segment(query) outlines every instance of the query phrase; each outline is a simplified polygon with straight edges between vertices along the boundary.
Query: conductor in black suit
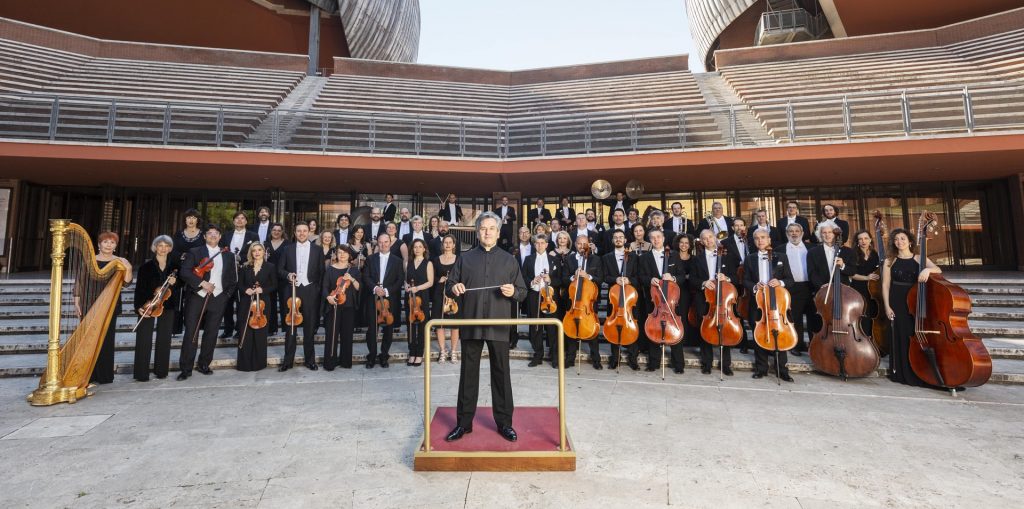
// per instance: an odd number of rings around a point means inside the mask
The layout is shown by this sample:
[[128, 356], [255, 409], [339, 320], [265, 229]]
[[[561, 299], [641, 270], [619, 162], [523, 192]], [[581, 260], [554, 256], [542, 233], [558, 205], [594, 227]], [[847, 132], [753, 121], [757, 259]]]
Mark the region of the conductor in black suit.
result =
[[293, 290], [290, 286], [294, 285], [295, 296], [301, 300], [300, 311], [304, 318], [302, 324], [296, 327], [285, 325], [286, 335], [284, 359], [278, 371], [286, 371], [294, 365], [295, 350], [297, 346], [296, 332], [301, 328], [303, 336], [304, 364], [309, 370], [317, 371], [314, 339], [319, 317], [320, 287], [325, 266], [323, 250], [309, 241], [309, 228], [307, 222], [298, 222], [294, 229], [294, 242], [284, 247], [278, 272], [279, 280], [287, 283], [279, 288], [286, 300], [291, 298]]
[[[461, 308], [464, 318], [511, 318], [512, 302], [521, 302], [526, 298], [527, 290], [523, 280], [519, 264], [511, 254], [497, 247], [502, 219], [487, 211], [476, 219], [479, 245], [458, 258], [446, 281], [445, 295], [452, 298], [462, 296], [463, 302]], [[457, 407], [458, 423], [446, 437], [447, 442], [457, 440], [471, 432], [477, 405], [479, 385], [479, 365], [484, 343], [488, 346], [491, 380], [493, 414], [499, 434], [508, 441], [517, 441], [517, 435], [512, 426], [513, 404], [509, 360], [509, 326], [468, 326], [460, 328], [463, 353]]]
[[[389, 353], [395, 325], [376, 324], [376, 298], [383, 298], [389, 300], [391, 313], [396, 317], [395, 324], [400, 323], [397, 318], [401, 313], [401, 292], [404, 281], [404, 269], [402, 257], [393, 253], [391, 237], [384, 231], [377, 238], [377, 252], [366, 259], [363, 271], [365, 286], [371, 290], [374, 300], [366, 305], [368, 311], [367, 320], [368, 324], [366, 338], [368, 353], [366, 364], [367, 369], [373, 368], [377, 362], [384, 368], [389, 368]], [[377, 352], [377, 338], [378, 328], [383, 328], [383, 337], [379, 356]]]
[[461, 208], [457, 203], [457, 198], [455, 193], [449, 193], [446, 203], [444, 204], [439, 212], [439, 217], [452, 224], [458, 225], [463, 219], [463, 212]]

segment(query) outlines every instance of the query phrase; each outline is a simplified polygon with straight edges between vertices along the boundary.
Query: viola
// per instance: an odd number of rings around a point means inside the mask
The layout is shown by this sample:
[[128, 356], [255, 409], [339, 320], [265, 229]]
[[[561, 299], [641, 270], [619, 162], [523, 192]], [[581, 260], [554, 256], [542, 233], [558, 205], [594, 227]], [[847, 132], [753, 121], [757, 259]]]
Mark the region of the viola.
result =
[[285, 317], [285, 324], [291, 327], [292, 334], [295, 335], [295, 327], [302, 324], [303, 320], [303, 317], [300, 310], [302, 303], [301, 299], [296, 296], [297, 283], [294, 280], [291, 285], [292, 287], [292, 294], [290, 298], [288, 298], [286, 303], [288, 311]]
[[449, 316], [457, 314], [459, 310], [459, 306], [455, 299], [445, 296], [443, 301], [442, 312], [444, 315]]
[[[742, 325], [734, 310], [738, 297], [738, 293], [735, 285], [728, 281], [718, 281], [716, 276], [714, 289], [704, 289], [705, 301], [714, 304], [710, 306], [701, 324], [701, 336], [703, 340], [712, 345], [720, 347], [735, 346], [741, 342], [743, 335]], [[718, 247], [719, 275], [724, 269], [724, 247]]]
[[222, 254], [229, 252], [229, 248], [225, 246], [211, 257], [203, 257], [200, 261], [192, 270], [194, 275], [200, 279], [204, 279], [206, 274], [208, 274], [213, 268], [215, 263], [214, 259]]
[[[564, 334], [579, 341], [591, 340], [597, 336], [600, 328], [596, 314], [594, 310], [594, 305], [599, 293], [597, 285], [585, 277], [577, 277], [570, 285], [568, 289], [571, 301], [571, 309], [567, 310], [563, 322]], [[580, 268], [585, 273], [591, 249], [587, 249], [582, 252], [583, 258], [583, 263]]]
[[381, 296], [375, 296], [376, 325], [392, 325], [395, 320], [390, 308], [390, 301], [388, 298]]
[[[638, 292], [631, 284], [622, 285], [616, 282], [608, 291], [609, 303], [611, 307], [603, 326], [603, 335], [609, 343], [624, 346], [630, 345], [637, 341], [639, 334], [639, 328], [633, 314], [633, 310], [638, 300]], [[623, 257], [623, 269], [621, 277], [627, 278], [629, 251], [625, 250]]]
[[[266, 303], [261, 298], [261, 294], [253, 292], [253, 297], [254, 299], [251, 304], [249, 313], [248, 326], [251, 329], [261, 329], [267, 326], [268, 322], [267, 318], [264, 312]], [[253, 287], [254, 290], [261, 286], [257, 283]]]
[[[407, 306], [407, 312], [410, 324], [419, 323], [423, 322], [425, 319], [425, 315], [422, 306], [422, 298], [416, 293], [407, 290], [407, 297], [408, 301]], [[416, 286], [415, 279], [411, 279], [408, 284], [409, 288]]]
[[[672, 280], [660, 279], [652, 284], [650, 290], [653, 309], [645, 321], [644, 330], [651, 342], [663, 345], [676, 345], [683, 339], [683, 330], [680, 318], [675, 312], [680, 298], [680, 289], [677, 283]], [[671, 252], [665, 247], [665, 261], [669, 260]]]
[[[756, 323], [754, 331], [754, 340], [762, 348], [776, 353], [776, 360], [778, 360], [777, 352], [791, 350], [798, 344], [798, 336], [794, 323], [787, 317], [791, 306], [791, 297], [788, 291], [782, 286], [774, 287], [765, 284], [755, 294], [756, 305], [760, 311], [760, 318]], [[768, 259], [772, 260], [771, 250], [768, 249]], [[778, 365], [775, 372], [779, 372]], [[774, 267], [774, 263], [769, 265]]]
[[[885, 303], [882, 289], [881, 279], [868, 281], [868, 292], [875, 305], [875, 312], [872, 318], [872, 325], [871, 336], [882, 356], [887, 355], [890, 350], [889, 338], [891, 324], [885, 312]], [[885, 245], [886, 227], [880, 211], [876, 210], [874, 214], [875, 221], [874, 232], [879, 260], [884, 263], [886, 259]], [[881, 277], [881, 262], [877, 274]]]
[[[811, 339], [809, 350], [812, 364], [816, 370], [846, 380], [850, 377], [864, 377], [876, 372], [880, 362], [880, 356], [874, 343], [861, 329], [860, 319], [864, 312], [865, 304], [862, 295], [850, 286], [842, 284], [840, 270], [833, 264], [831, 269], [830, 283], [819, 289], [815, 297], [815, 305], [823, 324], [821, 330]], [[840, 245], [834, 246], [836, 259], [840, 256]]]
[[[551, 315], [557, 312], [557, 305], [554, 299], [554, 289], [542, 276], [541, 281], [541, 287], [539, 291], [540, 300], [539, 305], [540, 314]], [[545, 277], [548, 273], [546, 269], [540, 274]]]
[[[955, 396], [958, 387], [974, 387], [982, 385], [990, 379], [992, 370], [992, 359], [981, 339], [974, 335], [969, 327], [968, 316], [971, 312], [971, 301], [969, 295], [961, 288], [938, 274], [930, 274], [927, 282], [917, 284], [910, 289], [907, 298], [908, 307], [915, 318], [915, 335], [910, 337], [909, 360], [913, 371], [923, 381], [931, 385], [948, 389]], [[934, 212], [924, 212], [919, 219], [918, 237], [920, 246], [919, 261], [920, 270], [925, 270], [929, 228], [938, 221]]]

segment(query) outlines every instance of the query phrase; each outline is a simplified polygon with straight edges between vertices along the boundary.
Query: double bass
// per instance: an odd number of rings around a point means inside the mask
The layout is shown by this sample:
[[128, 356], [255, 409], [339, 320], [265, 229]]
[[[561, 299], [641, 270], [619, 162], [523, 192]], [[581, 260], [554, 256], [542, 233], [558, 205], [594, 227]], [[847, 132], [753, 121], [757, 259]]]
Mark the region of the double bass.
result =
[[[571, 301], [571, 307], [567, 310], [563, 320], [564, 335], [577, 340], [577, 342], [588, 341], [597, 337], [600, 327], [597, 316], [594, 310], [594, 304], [599, 294], [599, 289], [594, 282], [585, 277], [576, 277], [568, 289]], [[583, 259], [580, 269], [585, 273], [590, 253], [589, 248], [581, 252]], [[577, 363], [577, 372], [580, 367]], [[577, 357], [579, 354], [579, 349], [577, 349]]]
[[[755, 302], [760, 312], [760, 318], [756, 323], [754, 330], [754, 340], [757, 345], [766, 350], [774, 353], [776, 366], [776, 375], [780, 372], [778, 352], [792, 350], [798, 344], [798, 335], [794, 323], [787, 317], [791, 306], [791, 295], [783, 286], [774, 287], [764, 284], [755, 293]], [[770, 267], [774, 270], [772, 251], [768, 247], [767, 254]], [[773, 273], [769, 278], [775, 278]]]
[[[742, 325], [735, 312], [735, 307], [738, 296], [737, 288], [730, 282], [718, 280], [717, 276], [724, 271], [724, 248], [719, 246], [717, 254], [719, 265], [714, 277], [715, 289], [704, 289], [705, 300], [711, 304], [701, 324], [701, 336], [704, 341], [719, 348], [720, 358], [724, 353], [724, 346], [732, 347], [738, 345], [743, 337], [743, 330]], [[720, 361], [720, 370], [725, 368]]]
[[[992, 370], [992, 358], [981, 340], [973, 334], [968, 323], [968, 316], [971, 311], [970, 297], [962, 288], [948, 281], [939, 274], [930, 274], [926, 283], [919, 282], [909, 290], [907, 297], [908, 308], [915, 317], [915, 335], [911, 337], [908, 355], [912, 370], [924, 383], [948, 389], [954, 397], [959, 387], [979, 387], [989, 380]], [[927, 238], [929, 230], [938, 220], [934, 212], [923, 212], [919, 220], [918, 236], [920, 245], [919, 262], [920, 271], [926, 268]]]
[[[872, 319], [872, 325], [871, 336], [882, 356], [888, 355], [890, 349], [889, 338], [891, 325], [885, 311], [885, 305], [882, 288], [881, 278], [868, 281], [868, 289], [869, 295], [875, 304], [875, 313]], [[875, 220], [874, 229], [874, 237], [880, 262], [877, 274], [881, 277], [882, 265], [886, 259], [885, 240], [887, 233], [886, 228], [880, 211], [876, 210], [873, 215]]]
[[[645, 322], [645, 332], [652, 343], [660, 344], [662, 352], [661, 359], [662, 379], [665, 379], [665, 360], [664, 349], [666, 345], [675, 345], [682, 341], [684, 334], [680, 317], [675, 313], [680, 297], [680, 288], [675, 281], [662, 279], [660, 274], [658, 281], [652, 283], [650, 290], [652, 306], [652, 310]], [[664, 257], [667, 264], [671, 254], [670, 250], [666, 246]]]
[[[610, 309], [602, 328], [605, 339], [612, 344], [623, 346], [627, 346], [636, 342], [639, 336], [639, 328], [632, 311], [638, 300], [638, 292], [631, 284], [620, 285], [617, 281], [608, 291]], [[628, 278], [627, 272], [629, 255], [629, 251], [625, 250], [623, 255], [622, 272], [620, 277]]]
[[[821, 330], [811, 339], [809, 350], [812, 364], [816, 370], [846, 380], [850, 377], [862, 377], [869, 376], [877, 370], [880, 362], [880, 356], [874, 343], [863, 331], [860, 324], [860, 319], [864, 312], [865, 304], [862, 295], [851, 287], [842, 283], [840, 272], [834, 263], [830, 269], [830, 282], [820, 288], [815, 296], [815, 305], [823, 324]], [[840, 256], [840, 247], [838, 243], [834, 246], [836, 259]]]

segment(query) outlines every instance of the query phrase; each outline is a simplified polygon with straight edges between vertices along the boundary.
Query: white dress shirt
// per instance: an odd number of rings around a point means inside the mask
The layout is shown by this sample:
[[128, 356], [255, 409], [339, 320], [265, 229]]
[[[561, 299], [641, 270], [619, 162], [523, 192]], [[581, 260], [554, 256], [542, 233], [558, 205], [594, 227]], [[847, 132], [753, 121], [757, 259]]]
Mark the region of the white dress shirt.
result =
[[458, 221], [456, 213], [456, 204], [452, 203], [448, 203], [448, 208], [450, 216], [450, 223], [454, 223]]
[[379, 234], [384, 231], [383, 222], [371, 222], [370, 229], [371, 243], [375, 243]]
[[709, 276], [709, 280], [715, 280], [718, 270], [718, 257], [716, 251], [710, 250], [705, 249], [705, 259], [708, 270]]
[[615, 205], [612, 209], [613, 211], [617, 209], [621, 209], [625, 211], [625, 209], [624, 205], [622, 201], [617, 201]]
[[[535, 259], [534, 268], [534, 272], [535, 276], [541, 276], [546, 271], [550, 276], [550, 266], [548, 262], [548, 258], [546, 254], [539, 254]], [[535, 291], [539, 291], [543, 284], [539, 285], [533, 286], [532, 287]]]
[[500, 215], [503, 224], [507, 224], [507, 212], [508, 206], [504, 205], [500, 207]]
[[741, 264], [745, 261], [745, 258], [747, 254], [747, 248], [745, 240], [739, 235], [733, 235], [736, 242]]
[[261, 222], [258, 227], [257, 233], [261, 243], [266, 242], [267, 236], [269, 229], [270, 221]]
[[651, 252], [654, 258], [656, 265], [658, 269], [658, 277], [660, 278], [665, 272], [665, 266], [664, 261], [665, 255], [663, 250], [656, 250], [652, 248]]
[[760, 283], [767, 284], [772, 278], [772, 272], [771, 259], [768, 255], [767, 251], [760, 251], [757, 253], [758, 259], [758, 277]]
[[307, 240], [306, 242], [296, 243], [296, 281], [299, 286], [306, 286], [312, 283], [308, 278], [308, 271], [311, 243]]
[[348, 244], [349, 228], [339, 229], [337, 243], [340, 245]]
[[[387, 264], [389, 259], [390, 253], [388, 252], [380, 252], [379, 255], [379, 269], [378, 286], [381, 286], [383, 289], [383, 284], [386, 273]], [[384, 287], [385, 297], [389, 297], [389, 291]]]
[[808, 280], [806, 266], [807, 250], [805, 245], [801, 242], [795, 243], [789, 242], [786, 246], [786, 253], [790, 264], [790, 268], [795, 282], [805, 282]]
[[677, 217], [673, 216], [672, 221], [672, 230], [677, 233], [684, 233], [683, 219], [681, 216]]
[[424, 237], [423, 231], [418, 231], [420, 232], [413, 231], [412, 234], [412, 240], [420, 239], [421, 240], [425, 240]]
[[244, 256], [246, 253], [241, 252], [244, 246], [245, 236], [246, 230], [238, 231], [233, 231], [232, 236], [230, 243], [230, 248], [231, 252], [240, 256]]
[[596, 222], [588, 222], [587, 225], [587, 229], [590, 231], [596, 231]]
[[727, 224], [724, 217], [725, 216], [717, 218], [713, 218], [718, 226], [718, 231], [720, 232], [724, 231], [728, 231], [729, 226]]
[[408, 221], [402, 221], [399, 223], [399, 227], [398, 238], [402, 238], [411, 231], [411, 223]]
[[[582, 254], [578, 253], [575, 255], [577, 262], [577, 268], [584, 271], [587, 267], [583, 266], [586, 260]], [[587, 279], [591, 280], [594, 278], [590, 274], [586, 274]], [[571, 278], [571, 280], [575, 280], [575, 273]]]
[[[217, 254], [221, 251], [219, 247], [211, 247], [207, 244], [208, 257], [213, 260], [213, 267], [209, 273], [209, 282], [214, 285], [213, 296], [217, 298], [223, 291], [223, 274], [224, 264], [222, 256]], [[208, 293], [204, 290], [199, 290], [198, 295], [202, 297], [206, 297]]]
[[625, 253], [625, 249], [614, 249], [615, 256], [617, 263], [620, 276], [623, 271], [624, 257]]
[[798, 216], [788, 216], [787, 214], [787, 227], [792, 224], [796, 223], [796, 217]]
[[519, 252], [519, 262], [521, 266], [524, 263], [526, 258], [532, 253], [532, 244], [524, 244], [520, 243], [518, 246]]
[[835, 246], [828, 246], [823, 244], [824, 251], [826, 256], [827, 263], [827, 267], [831, 268], [835, 263], [835, 257], [836, 251]]

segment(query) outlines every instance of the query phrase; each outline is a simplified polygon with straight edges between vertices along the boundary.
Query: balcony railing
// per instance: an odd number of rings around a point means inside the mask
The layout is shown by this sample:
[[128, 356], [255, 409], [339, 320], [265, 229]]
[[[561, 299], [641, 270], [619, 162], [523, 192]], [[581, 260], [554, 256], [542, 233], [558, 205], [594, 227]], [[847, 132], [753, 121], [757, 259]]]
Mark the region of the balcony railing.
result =
[[815, 39], [821, 36], [828, 28], [827, 20], [821, 15], [815, 15], [801, 8], [766, 12], [762, 14], [755, 36], [755, 40], [760, 45]]
[[146, 101], [112, 98], [0, 94], [0, 139], [226, 148], [326, 153], [363, 153], [446, 157], [511, 158], [732, 147], [751, 142], [737, 136], [738, 115], [754, 115], [764, 126], [771, 142], [841, 141], [864, 137], [964, 134], [982, 130], [1024, 129], [1024, 83], [1004, 82], [963, 86], [926, 88], [754, 102], [728, 106], [647, 109], [619, 112], [499, 118], [417, 115], [328, 110], [291, 111], [205, 104]]

